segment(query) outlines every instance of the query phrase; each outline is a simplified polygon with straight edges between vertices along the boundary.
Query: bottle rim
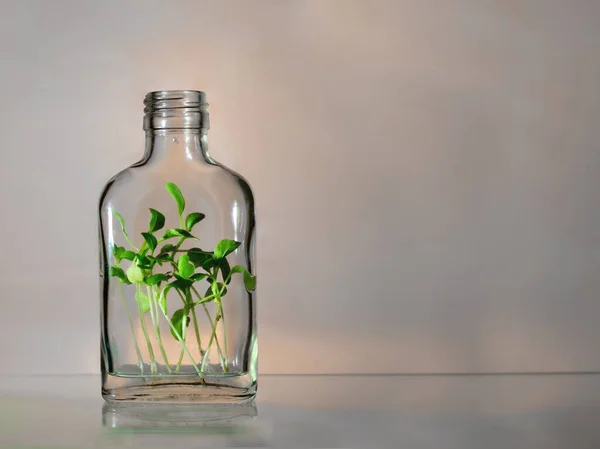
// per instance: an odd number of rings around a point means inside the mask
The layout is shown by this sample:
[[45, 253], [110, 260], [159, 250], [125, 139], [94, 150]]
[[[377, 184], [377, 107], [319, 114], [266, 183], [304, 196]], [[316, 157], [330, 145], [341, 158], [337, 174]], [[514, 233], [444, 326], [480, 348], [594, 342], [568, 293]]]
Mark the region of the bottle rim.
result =
[[144, 130], [161, 129], [198, 129], [207, 130], [209, 126], [206, 97], [205, 92], [194, 90], [164, 90], [148, 92], [144, 99]]

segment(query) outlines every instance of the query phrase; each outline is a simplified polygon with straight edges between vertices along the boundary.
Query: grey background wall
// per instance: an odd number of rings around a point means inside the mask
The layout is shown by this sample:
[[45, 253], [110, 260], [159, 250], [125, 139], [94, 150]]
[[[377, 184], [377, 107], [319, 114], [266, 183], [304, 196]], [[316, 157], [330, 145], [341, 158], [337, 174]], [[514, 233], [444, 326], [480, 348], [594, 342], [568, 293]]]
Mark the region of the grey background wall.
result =
[[142, 97], [148, 90], [185, 88], [206, 90], [211, 107], [211, 154], [250, 179], [258, 199], [258, 236], [260, 367], [262, 373], [571, 371], [600, 369], [600, 175], [600, 3], [592, 0], [484, 1], [473, 0], [343, 1], [0, 1], [0, 6], [0, 202], [2, 209], [0, 224], [0, 373], [96, 372], [99, 368], [96, 202], [101, 186], [113, 174], [142, 156]]

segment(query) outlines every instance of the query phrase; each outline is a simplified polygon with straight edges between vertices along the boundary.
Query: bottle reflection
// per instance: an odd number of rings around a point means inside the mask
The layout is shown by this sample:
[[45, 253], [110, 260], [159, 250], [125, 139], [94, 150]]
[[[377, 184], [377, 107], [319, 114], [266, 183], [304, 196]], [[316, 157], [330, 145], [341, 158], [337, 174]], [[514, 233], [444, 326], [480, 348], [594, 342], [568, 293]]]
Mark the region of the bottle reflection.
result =
[[254, 402], [244, 404], [176, 404], [144, 403], [132, 403], [104, 404], [102, 411], [103, 426], [111, 433], [116, 434], [141, 433], [191, 433], [217, 435], [251, 435], [256, 427], [255, 421], [258, 415], [256, 406]]

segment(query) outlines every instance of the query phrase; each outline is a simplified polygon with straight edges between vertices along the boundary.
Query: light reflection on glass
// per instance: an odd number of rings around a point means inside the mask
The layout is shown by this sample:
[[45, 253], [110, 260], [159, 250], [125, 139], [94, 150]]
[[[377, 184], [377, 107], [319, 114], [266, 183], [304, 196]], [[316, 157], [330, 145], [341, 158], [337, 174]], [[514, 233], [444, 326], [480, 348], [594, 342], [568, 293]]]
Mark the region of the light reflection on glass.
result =
[[111, 249], [114, 243], [114, 240], [113, 235], [114, 237], [113, 220], [112, 208], [110, 205], [107, 210], [108, 214], [108, 245]]
[[[190, 144], [190, 139], [193, 139], [194, 137], [193, 135], [189, 135], [185, 134], [185, 138], [186, 140], [185, 145], [185, 149], [186, 157], [188, 160], [192, 160], [194, 156], [191, 151], [191, 148], [194, 148], [193, 144]], [[178, 143], [178, 140], [177, 142], [174, 143]]]
[[239, 205], [237, 201], [233, 199], [232, 212], [232, 218], [233, 228], [235, 231], [234, 239], [239, 241], [239, 228], [240, 230], [239, 223]]

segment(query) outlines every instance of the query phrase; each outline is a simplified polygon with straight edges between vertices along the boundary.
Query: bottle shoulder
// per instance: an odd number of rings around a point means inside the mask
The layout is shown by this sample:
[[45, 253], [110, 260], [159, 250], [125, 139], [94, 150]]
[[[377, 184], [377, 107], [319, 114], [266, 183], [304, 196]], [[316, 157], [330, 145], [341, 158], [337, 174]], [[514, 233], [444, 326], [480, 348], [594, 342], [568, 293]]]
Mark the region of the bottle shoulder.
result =
[[150, 194], [158, 189], [162, 190], [165, 183], [170, 182], [178, 184], [181, 189], [188, 191], [190, 195], [199, 194], [217, 198], [222, 195], [242, 200], [254, 209], [254, 196], [252, 188], [247, 179], [237, 172], [216, 161], [208, 163], [194, 163], [186, 164], [185, 170], [180, 167], [168, 171], [165, 166], [159, 168], [146, 163], [142, 160], [122, 170], [109, 179], [101, 192], [99, 204], [100, 208], [109, 200], [125, 195], [131, 195], [134, 191], [138, 195]]
[[219, 174], [224, 177], [229, 179], [233, 183], [235, 183], [240, 190], [247, 196], [253, 199], [254, 195], [253, 190], [249, 182], [244, 176], [237, 172], [217, 162], [214, 164], [220, 168]]

